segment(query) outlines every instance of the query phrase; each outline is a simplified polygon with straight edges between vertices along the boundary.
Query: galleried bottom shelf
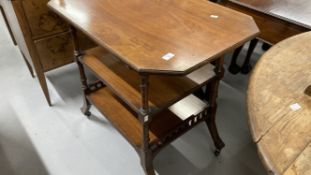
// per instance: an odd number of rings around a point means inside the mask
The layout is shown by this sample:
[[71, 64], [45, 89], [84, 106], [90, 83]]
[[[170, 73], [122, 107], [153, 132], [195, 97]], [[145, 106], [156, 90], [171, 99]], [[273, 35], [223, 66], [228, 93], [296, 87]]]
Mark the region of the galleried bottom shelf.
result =
[[[161, 112], [154, 116], [150, 124], [149, 136], [150, 138], [149, 142], [150, 148], [153, 152], [157, 152], [165, 145], [169, 143], [202, 121], [206, 121], [209, 108], [207, 104], [206, 104], [196, 97], [192, 95], [190, 95], [173, 105], [168, 109]], [[128, 141], [138, 151], [142, 144], [142, 125], [138, 119], [137, 114], [133, 111], [114, 95], [108, 88], [103, 86], [103, 87], [89, 94], [87, 97], [91, 102], [114, 126]], [[189, 111], [193, 112], [191, 115]]]

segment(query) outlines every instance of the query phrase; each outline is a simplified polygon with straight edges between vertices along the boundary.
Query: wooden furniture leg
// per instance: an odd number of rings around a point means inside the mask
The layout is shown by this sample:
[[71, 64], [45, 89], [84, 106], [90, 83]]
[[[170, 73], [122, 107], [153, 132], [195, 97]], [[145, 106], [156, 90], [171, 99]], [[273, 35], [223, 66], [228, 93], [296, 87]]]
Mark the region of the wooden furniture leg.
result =
[[219, 135], [216, 124], [216, 120], [217, 102], [218, 91], [220, 80], [223, 78], [224, 74], [224, 70], [223, 66], [224, 62], [224, 58], [220, 58], [216, 61], [215, 62], [215, 72], [217, 76], [217, 78], [212, 82], [208, 85], [207, 94], [210, 107], [208, 121], [207, 119], [206, 123], [208, 127], [212, 138], [216, 147], [215, 154], [217, 157], [219, 155], [222, 149], [225, 145]]
[[8, 20], [4, 11], [3, 7], [0, 5], [0, 10], [3, 17], [6, 25], [8, 29], [9, 33], [14, 44], [15, 45], [17, 45], [17, 43], [14, 36], [11, 28], [9, 24]]
[[237, 59], [244, 45], [238, 48], [234, 51], [230, 65], [228, 69], [230, 73], [235, 74], [239, 73], [241, 68], [240, 67], [237, 63]]
[[[10, 26], [6, 15], [2, 6], [0, 4], [0, 10], [3, 17], [8, 30], [14, 45], [17, 45], [17, 43], [12, 31], [11, 27]], [[34, 78], [35, 76], [34, 77], [34, 72], [31, 65], [30, 64], [27, 60], [24, 54], [21, 52], [22, 55], [30, 72], [32, 77]]]
[[34, 72], [32, 67], [28, 61], [27, 60], [23, 52], [21, 50], [20, 52], [29, 70], [32, 77], [35, 78]]
[[263, 43], [262, 48], [262, 50], [266, 51], [270, 49], [272, 46], [271, 45], [267, 43]]
[[83, 65], [80, 61], [80, 58], [84, 55], [80, 47], [79, 43], [76, 29], [73, 27], [71, 27], [71, 32], [73, 40], [75, 60], [78, 66], [81, 80], [83, 93], [83, 99], [84, 103], [82, 107], [81, 108], [82, 113], [88, 117], [89, 119], [91, 115], [91, 112], [89, 111], [91, 107], [91, 103], [89, 101], [86, 96], [87, 95], [89, 90], [87, 82], [87, 80], [85, 72]]
[[49, 106], [52, 106], [50, 97], [47, 84], [45, 75], [42, 69], [38, 68], [37, 68], [36, 72], [37, 76], [38, 79], [42, 89], [46, 98], [47, 102]]
[[148, 75], [142, 73], [141, 78], [141, 82], [140, 86], [142, 99], [141, 115], [140, 113], [139, 118], [141, 124], [143, 127], [142, 142], [140, 158], [141, 158], [141, 164], [146, 174], [147, 175], [155, 175], [154, 171], [153, 162], [153, 157], [152, 152], [149, 147], [149, 139], [150, 141], [149, 134], [149, 124], [151, 120], [147, 114], [149, 113], [149, 103], [148, 105], [149, 97], [148, 93], [149, 87], [149, 79]]
[[145, 174], [148, 175], [155, 175], [154, 167], [153, 167], [151, 155], [149, 159], [149, 156], [146, 157], [141, 158], [143, 157], [140, 158], [142, 159], [141, 162], [142, 160], [141, 164], [144, 169]]
[[90, 118], [91, 114], [90, 110], [91, 106], [91, 104], [87, 98], [86, 96], [88, 92], [88, 88], [87, 79], [85, 73], [84, 68], [82, 64], [79, 60], [82, 55], [77, 54], [75, 57], [79, 69], [81, 81], [82, 83], [83, 97], [83, 102], [84, 102], [82, 107], [81, 108], [82, 113], [89, 118]]
[[251, 71], [252, 67], [250, 63], [250, 60], [254, 50], [257, 45], [257, 44], [259, 40], [257, 39], [253, 39], [252, 41], [251, 39], [250, 45], [248, 50], [247, 55], [243, 64], [241, 68], [241, 73], [243, 74], [247, 74]]
[[[49, 106], [51, 106], [51, 101], [49, 93], [45, 75], [44, 69], [42, 66], [39, 55], [36, 48], [35, 44], [30, 35], [24, 35], [24, 37], [26, 44], [28, 48], [29, 54], [31, 55], [34, 68], [36, 74], [44, 94]], [[26, 16], [26, 14], [22, 11], [18, 11], [23, 8], [22, 6], [22, 2], [20, 1], [11, 1], [14, 2], [14, 8], [16, 8], [16, 12], [20, 12], [18, 13], [16, 13], [17, 19], [19, 19]], [[28, 25], [25, 25], [24, 28], [24, 32], [29, 33], [31, 33], [31, 31]]]

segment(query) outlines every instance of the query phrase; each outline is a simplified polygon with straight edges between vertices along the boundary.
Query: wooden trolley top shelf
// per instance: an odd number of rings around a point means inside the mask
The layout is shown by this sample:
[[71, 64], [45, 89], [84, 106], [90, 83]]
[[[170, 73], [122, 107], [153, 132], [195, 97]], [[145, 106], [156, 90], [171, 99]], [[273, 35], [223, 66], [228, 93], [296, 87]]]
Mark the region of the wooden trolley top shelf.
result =
[[105, 48], [121, 59], [135, 70], [139, 72], [154, 73], [177, 74], [184, 74], [196, 69], [206, 63], [241, 45], [245, 42], [255, 37], [259, 32], [258, 28], [251, 17], [204, 0], [161, 0], [88, 0], [87, 4], [84, 0], [51, 0], [48, 5], [56, 12], [72, 23], [76, 27], [81, 30], [101, 46]]

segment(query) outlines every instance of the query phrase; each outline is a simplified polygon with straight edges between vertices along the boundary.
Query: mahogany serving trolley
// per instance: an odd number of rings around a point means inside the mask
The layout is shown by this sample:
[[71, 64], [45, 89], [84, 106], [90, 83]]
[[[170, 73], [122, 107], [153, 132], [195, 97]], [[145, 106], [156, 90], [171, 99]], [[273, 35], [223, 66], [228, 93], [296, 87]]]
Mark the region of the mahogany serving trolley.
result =
[[[51, 0], [48, 6], [74, 26], [72, 32], [75, 39], [76, 60], [79, 67], [85, 98], [85, 103], [82, 110], [85, 115], [90, 116], [89, 110], [92, 104], [98, 108], [102, 113], [128, 141], [135, 148], [141, 159], [141, 163], [147, 175], [154, 175], [152, 161], [155, 155], [165, 146], [201, 122], [206, 122], [216, 147], [215, 153], [219, 154], [224, 145], [218, 134], [215, 122], [216, 110], [216, 101], [219, 82], [224, 74], [222, 55], [240, 46], [247, 41], [255, 38], [259, 32], [256, 25], [251, 17], [204, 0], [115, 0]], [[84, 51], [80, 49], [75, 30], [80, 30], [96, 42], [99, 47]], [[207, 86], [207, 101], [203, 101], [191, 94], [204, 86]], [[84, 71], [85, 67], [90, 70], [99, 78], [97, 82], [89, 82]]]

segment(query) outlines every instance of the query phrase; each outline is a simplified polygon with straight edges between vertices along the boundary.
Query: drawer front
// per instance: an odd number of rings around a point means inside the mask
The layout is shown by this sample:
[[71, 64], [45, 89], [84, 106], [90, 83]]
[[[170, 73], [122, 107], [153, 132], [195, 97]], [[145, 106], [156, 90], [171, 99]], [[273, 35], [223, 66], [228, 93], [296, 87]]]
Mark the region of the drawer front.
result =
[[[68, 31], [67, 33], [60, 34], [55, 36], [35, 41], [35, 43], [41, 63], [45, 72], [59, 67], [70, 63], [74, 61], [74, 48], [72, 39], [71, 35]], [[85, 50], [96, 46], [95, 43], [90, 40], [84, 35], [80, 32], [78, 32], [78, 36], [80, 45], [82, 50]]]
[[25, 0], [23, 1], [22, 1], [25, 14], [29, 24], [31, 32], [33, 37], [39, 37], [43, 35], [52, 34], [54, 34], [65, 30], [68, 28], [68, 24], [57, 15], [48, 9], [47, 4], [49, 0]]
[[72, 39], [70, 33], [66, 33], [64, 34], [56, 35], [56, 36], [36, 41], [35, 43], [40, 59], [44, 71], [48, 71], [66, 64], [73, 62], [74, 58], [73, 53], [73, 46]]

